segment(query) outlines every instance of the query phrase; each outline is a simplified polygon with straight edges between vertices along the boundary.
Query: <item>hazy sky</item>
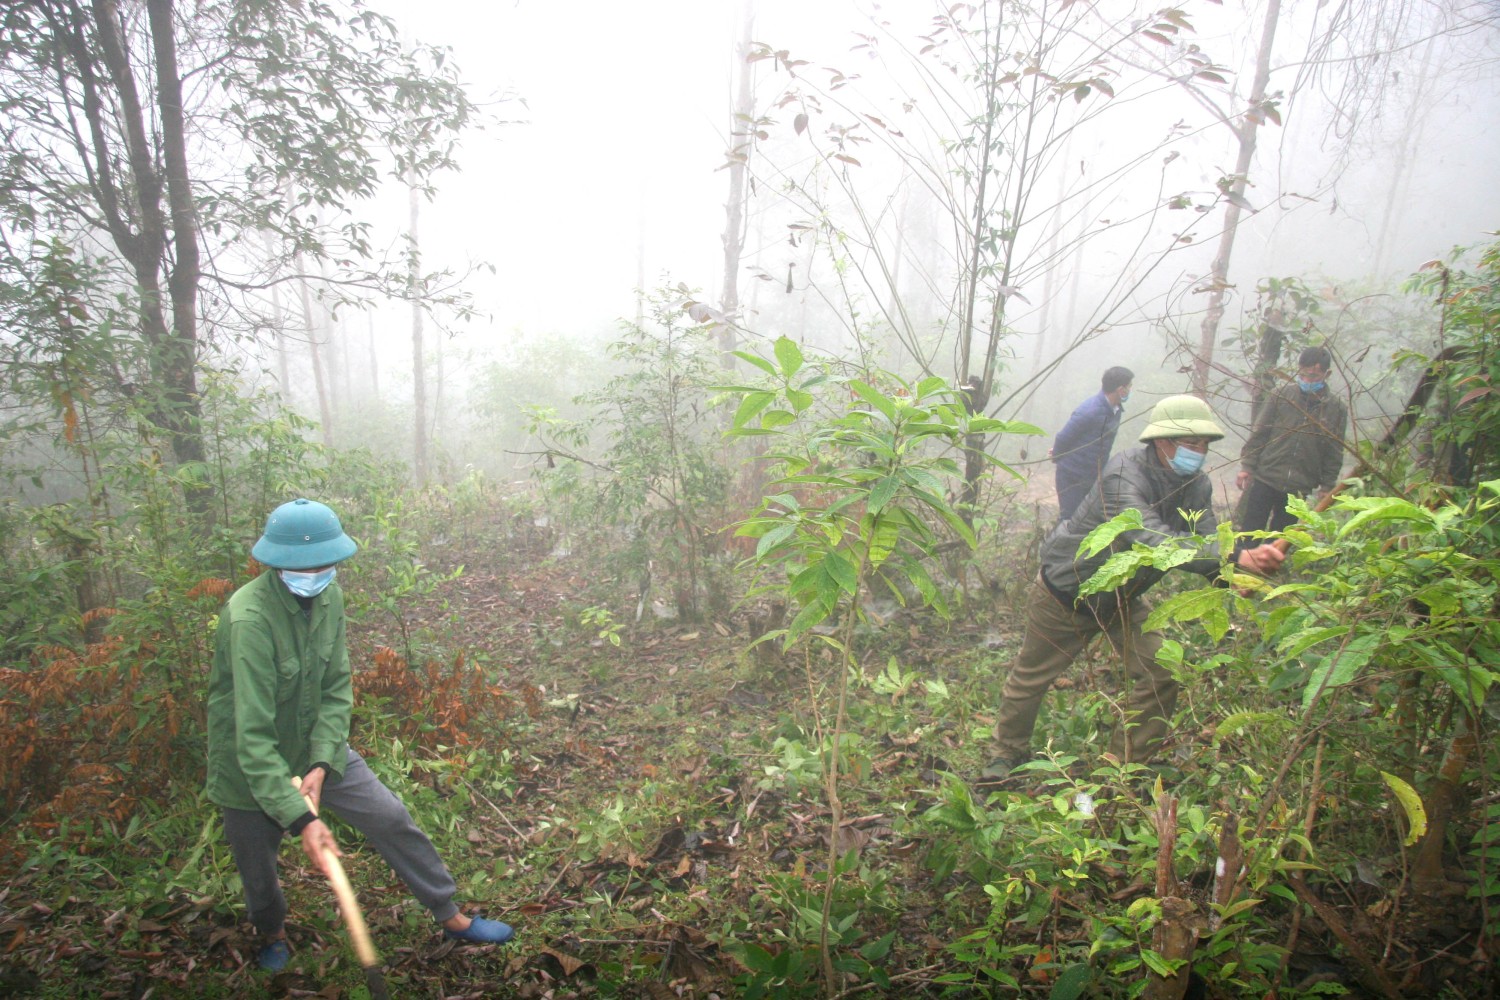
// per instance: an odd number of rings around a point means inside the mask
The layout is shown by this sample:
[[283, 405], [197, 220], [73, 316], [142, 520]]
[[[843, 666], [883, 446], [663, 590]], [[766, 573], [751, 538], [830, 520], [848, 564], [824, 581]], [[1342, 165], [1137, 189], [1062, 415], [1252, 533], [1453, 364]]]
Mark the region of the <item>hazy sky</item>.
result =
[[[651, 286], [663, 272], [717, 296], [727, 174], [718, 170], [728, 143], [732, 52], [738, 31], [738, 0], [643, 0], [637, 4], [584, 0], [566, 4], [529, 0], [483, 4], [465, 0], [378, 0], [416, 38], [451, 47], [465, 78], [480, 99], [507, 89], [527, 102], [502, 105], [496, 113], [525, 122], [470, 135], [461, 153], [463, 173], [441, 178], [438, 200], [423, 207], [422, 241], [429, 258], [486, 260], [498, 271], [472, 283], [480, 307], [494, 318], [471, 325], [476, 344], [525, 332], [596, 332], [633, 313], [641, 240], [646, 246], [645, 280]], [[1409, 236], [1392, 266], [1406, 269], [1458, 242], [1473, 242], [1500, 222], [1494, 164], [1500, 155], [1500, 131], [1486, 125], [1498, 109], [1492, 73], [1481, 87], [1450, 89], [1432, 115], [1381, 126], [1413, 137], [1408, 151], [1385, 139], [1358, 160], [1341, 198], [1299, 204], [1295, 192], [1312, 189], [1325, 136], [1311, 120], [1286, 130], [1264, 129], [1251, 202], [1264, 206], [1277, 180], [1294, 195], [1281, 206], [1299, 208], [1291, 217], [1268, 212], [1244, 226], [1235, 264], [1249, 274], [1290, 274], [1369, 258], [1385, 197], [1359, 201], [1368, 181], [1380, 182], [1392, 155], [1422, 158], [1403, 195], [1402, 224]], [[867, 5], [848, 0], [757, 0], [755, 37], [828, 62], [844, 60]], [[1233, 167], [1232, 143], [1223, 129], [1203, 135], [1202, 144], [1223, 146], [1196, 166], [1204, 186]], [[1223, 8], [1189, 5], [1206, 30], [1208, 17], [1224, 16], [1223, 30], [1245, 36], [1259, 25], [1232, 1]], [[1208, 267], [1209, 246], [1182, 254], [1180, 268], [1201, 273]], [[1293, 69], [1281, 68], [1272, 86], [1287, 86]], [[404, 222], [404, 201], [392, 214]]]

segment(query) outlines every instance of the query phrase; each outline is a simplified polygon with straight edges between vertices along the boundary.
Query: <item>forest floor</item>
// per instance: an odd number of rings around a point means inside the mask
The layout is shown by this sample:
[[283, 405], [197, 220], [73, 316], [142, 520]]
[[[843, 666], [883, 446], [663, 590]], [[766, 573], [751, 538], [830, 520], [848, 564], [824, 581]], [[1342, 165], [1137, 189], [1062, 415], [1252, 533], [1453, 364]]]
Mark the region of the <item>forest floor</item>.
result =
[[[830, 720], [816, 713], [838, 672], [830, 657], [782, 657], [770, 643], [746, 650], [765, 626], [761, 607], [736, 608], [689, 624], [615, 605], [599, 618], [605, 564], [586, 552], [565, 553], [546, 532], [506, 532], [507, 543], [464, 537], [426, 555], [435, 573], [462, 563], [464, 572], [403, 612], [403, 630], [370, 611], [349, 630], [357, 672], [368, 671], [380, 644], [459, 650], [492, 684], [499, 715], [473, 715], [462, 741], [442, 744], [420, 734], [424, 720], [357, 713], [354, 742], [407, 800], [454, 870], [467, 908], [516, 925], [515, 942], [482, 948], [446, 941], [353, 831], [337, 825], [392, 996], [445, 998], [1024, 995], [1056, 998], [1124, 995], [1139, 978], [1101, 979], [1096, 952], [1134, 945], [1122, 913], [1157, 894], [1155, 828], [1160, 787], [1131, 774], [1100, 781], [1098, 716], [1062, 708], [1110, 674], [1102, 658], [1091, 654], [1061, 686], [1047, 725], [1062, 756], [1054, 767], [1002, 790], [975, 789], [1004, 669], [1022, 638], [1013, 604], [1027, 580], [997, 572], [953, 621], [877, 605], [878, 622], [858, 638], [866, 682], [851, 705], [840, 827], [832, 831], [818, 752]], [[273, 977], [253, 970], [254, 944], [213, 811], [201, 803], [186, 822], [123, 831], [120, 858], [68, 856], [65, 837], [0, 891], [0, 996], [316, 996], [362, 1000], [367, 994], [327, 889], [292, 844], [282, 853], [295, 955], [290, 969]], [[1256, 933], [1273, 947], [1285, 998], [1321, 992], [1475, 998], [1494, 994], [1471, 943], [1476, 910], [1461, 900], [1392, 913], [1373, 866], [1370, 883], [1315, 917], [1271, 897]], [[1216, 805], [1211, 785], [1233, 762], [1196, 757], [1190, 730], [1170, 750], [1184, 824], [1201, 824]], [[818, 945], [831, 839], [844, 860], [831, 897], [837, 953], [851, 960], [836, 991], [822, 985]], [[1212, 874], [1213, 852], [1178, 858], [1183, 894], [1202, 899]], [[1074, 832], [1054, 844], [1061, 816]]]

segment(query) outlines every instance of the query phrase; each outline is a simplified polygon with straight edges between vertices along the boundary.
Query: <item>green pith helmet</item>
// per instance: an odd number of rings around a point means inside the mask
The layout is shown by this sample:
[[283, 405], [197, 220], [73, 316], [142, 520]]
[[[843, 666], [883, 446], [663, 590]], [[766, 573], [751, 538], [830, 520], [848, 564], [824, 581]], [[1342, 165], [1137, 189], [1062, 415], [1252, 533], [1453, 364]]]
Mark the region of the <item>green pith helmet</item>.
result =
[[1138, 440], [1146, 442], [1161, 438], [1203, 437], [1216, 441], [1225, 437], [1225, 433], [1215, 420], [1213, 412], [1205, 401], [1193, 395], [1177, 395], [1161, 399], [1152, 410], [1150, 421], [1140, 435]]
[[358, 545], [344, 533], [338, 517], [329, 506], [307, 499], [298, 499], [278, 506], [269, 516], [263, 533], [251, 550], [251, 555], [262, 564], [278, 569], [297, 570], [311, 569], [335, 564], [355, 554]]

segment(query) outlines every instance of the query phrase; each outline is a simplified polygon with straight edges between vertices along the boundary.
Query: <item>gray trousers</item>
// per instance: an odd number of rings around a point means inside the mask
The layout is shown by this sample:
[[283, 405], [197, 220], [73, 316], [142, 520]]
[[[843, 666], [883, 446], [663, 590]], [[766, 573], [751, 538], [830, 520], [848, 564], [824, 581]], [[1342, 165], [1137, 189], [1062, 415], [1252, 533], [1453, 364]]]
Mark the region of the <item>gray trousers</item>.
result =
[[[362, 758], [350, 748], [342, 780], [329, 775], [323, 789], [320, 809], [326, 806], [361, 833], [405, 883], [412, 894], [440, 923], [457, 914], [455, 882], [427, 836], [416, 826], [407, 808], [374, 774]], [[282, 932], [288, 907], [277, 876], [277, 860], [284, 831], [262, 811], [224, 808], [223, 814], [225, 834], [243, 883], [249, 920], [261, 934], [270, 936]]]
[[1067, 608], [1038, 578], [1028, 593], [1025, 636], [1022, 648], [1008, 674], [995, 727], [996, 744], [1001, 755], [1016, 761], [1030, 758], [1030, 741], [1043, 699], [1055, 681], [1069, 668], [1091, 637], [1103, 631], [1115, 652], [1122, 656], [1130, 684], [1124, 703], [1124, 714], [1114, 731], [1110, 749], [1121, 761], [1147, 762], [1165, 738], [1176, 705], [1178, 686], [1171, 674], [1154, 660], [1163, 640], [1157, 633], [1143, 633], [1141, 626], [1149, 611], [1138, 597], [1110, 614], [1097, 616], [1087, 607]]

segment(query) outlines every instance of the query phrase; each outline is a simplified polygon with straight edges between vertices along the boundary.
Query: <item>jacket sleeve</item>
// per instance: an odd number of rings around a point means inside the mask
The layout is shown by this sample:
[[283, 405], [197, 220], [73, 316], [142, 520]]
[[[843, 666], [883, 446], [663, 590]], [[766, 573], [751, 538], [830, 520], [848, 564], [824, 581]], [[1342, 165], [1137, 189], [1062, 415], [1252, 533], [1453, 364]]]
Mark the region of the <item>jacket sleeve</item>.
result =
[[349, 733], [352, 707], [352, 674], [346, 645], [345, 620], [341, 603], [336, 613], [331, 659], [323, 675], [318, 712], [309, 741], [309, 763], [327, 763], [335, 777], [342, 777], [347, 758], [346, 747]]
[[1055, 439], [1053, 449], [1053, 457], [1054, 461], [1100, 437], [1104, 429], [1106, 416], [1099, 407], [1095, 406], [1092, 399], [1077, 407]]
[[1252, 474], [1257, 471], [1262, 451], [1270, 438], [1277, 410], [1281, 402], [1280, 393], [1272, 391], [1266, 398], [1251, 433], [1244, 442], [1241, 453], [1241, 467]]
[[1341, 401], [1337, 401], [1337, 414], [1326, 429], [1326, 434], [1320, 441], [1320, 463], [1318, 483], [1318, 490], [1330, 492], [1339, 481], [1343, 462], [1343, 442], [1347, 433], [1348, 415], [1347, 407]]
[[[1205, 555], [1178, 568], [1206, 575], [1217, 573], [1219, 566], [1218, 544], [1213, 540], [1217, 532], [1218, 520], [1212, 506], [1212, 488], [1207, 479], [1201, 476], [1191, 498], [1186, 498], [1183, 506], [1202, 511], [1192, 533], [1177, 529], [1163, 520], [1142, 484], [1131, 475], [1129, 466], [1120, 466], [1100, 481], [1106, 511], [1119, 512], [1132, 507], [1140, 512], [1144, 528], [1124, 532], [1117, 538], [1116, 545], [1140, 543], [1152, 547], [1173, 538], [1188, 539], [1196, 535], [1210, 539], [1201, 545]], [[1201, 547], [1195, 542], [1193, 548]]]
[[308, 811], [306, 805], [292, 783], [290, 766], [280, 752], [276, 728], [276, 704], [278, 685], [278, 665], [269, 626], [252, 616], [231, 620], [231, 668], [234, 687], [235, 755], [252, 795], [260, 808], [284, 829]]

